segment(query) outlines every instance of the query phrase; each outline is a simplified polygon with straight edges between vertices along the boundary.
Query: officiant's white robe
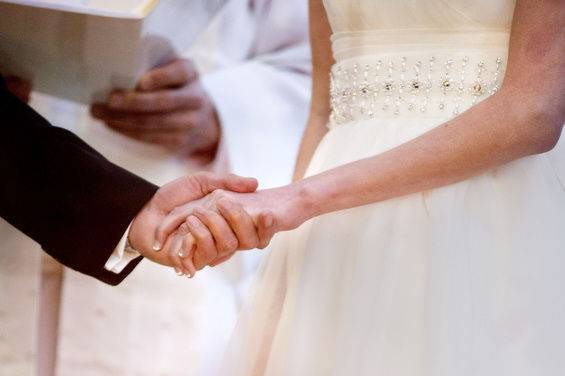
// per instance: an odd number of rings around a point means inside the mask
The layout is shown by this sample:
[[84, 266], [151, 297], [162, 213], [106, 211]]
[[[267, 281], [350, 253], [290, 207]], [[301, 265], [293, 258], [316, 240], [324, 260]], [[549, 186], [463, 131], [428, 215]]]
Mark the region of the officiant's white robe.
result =
[[[172, 271], [144, 261], [126, 281], [117, 288], [106, 286], [95, 280], [67, 270], [64, 275], [58, 346], [57, 375], [207, 375], [220, 357], [235, 320], [242, 287], [255, 266], [257, 256], [249, 253], [238, 256], [223, 267], [202, 272], [193, 281], [175, 276]], [[307, 38], [307, 2], [299, 0], [230, 0], [186, 56], [194, 59], [201, 72], [203, 83], [216, 104], [222, 124], [221, 157], [214, 165], [214, 169], [226, 169], [226, 160], [231, 171], [242, 175], [258, 177], [263, 187], [281, 185], [289, 182], [307, 114], [310, 91], [310, 55]], [[23, 248], [3, 256], [0, 265], [0, 319], [6, 327], [6, 335], [0, 331], [0, 374], [29, 374], [33, 368], [33, 337], [36, 326], [33, 319], [37, 306], [39, 248], [3, 225], [0, 234], [12, 248]], [[160, 148], [126, 138], [91, 120], [86, 109], [37, 95], [34, 106], [56, 124], [70, 128], [114, 162], [158, 184], [195, 171], [198, 167], [185, 160], [178, 160]], [[14, 282], [24, 287], [11, 292], [8, 286]], [[20, 338], [6, 336], [21, 333]]]

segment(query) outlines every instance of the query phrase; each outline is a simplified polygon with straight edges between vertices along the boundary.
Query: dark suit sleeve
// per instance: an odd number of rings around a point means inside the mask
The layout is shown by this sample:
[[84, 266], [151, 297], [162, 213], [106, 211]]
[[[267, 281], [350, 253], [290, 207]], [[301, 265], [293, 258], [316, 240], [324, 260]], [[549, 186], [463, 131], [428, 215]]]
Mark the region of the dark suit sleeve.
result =
[[120, 283], [133, 269], [142, 258], [135, 259], [120, 275], [105, 270], [104, 265], [118, 243], [132, 219], [156, 191], [157, 187], [113, 164], [69, 131], [52, 126], [32, 109], [12, 95], [6, 90], [0, 78], [0, 216], [39, 243], [44, 250], [64, 265], [113, 285]]

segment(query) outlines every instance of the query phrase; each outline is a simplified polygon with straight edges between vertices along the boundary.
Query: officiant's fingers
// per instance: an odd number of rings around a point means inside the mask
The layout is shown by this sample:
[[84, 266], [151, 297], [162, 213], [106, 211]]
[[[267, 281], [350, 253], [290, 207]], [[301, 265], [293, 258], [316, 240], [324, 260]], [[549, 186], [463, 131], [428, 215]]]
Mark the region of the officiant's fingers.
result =
[[226, 221], [222, 216], [215, 212], [198, 207], [193, 210], [193, 214], [209, 229], [214, 239], [218, 253], [216, 259], [222, 258], [236, 251], [238, 247], [238, 239]]
[[217, 258], [218, 252], [212, 235], [206, 226], [195, 216], [193, 214], [187, 218], [187, 224], [191, 233], [194, 237], [196, 242], [196, 251], [193, 260], [196, 270], [200, 270]]
[[[129, 132], [118, 130], [114, 128], [113, 129], [129, 138], [137, 140], [141, 142], [160, 146], [166, 149], [173, 151], [178, 151], [183, 144], [178, 140], [178, 136], [169, 135], [165, 134], [144, 134], [140, 132]], [[187, 152], [191, 151], [188, 147]]]
[[220, 213], [228, 222], [236, 235], [239, 243], [238, 249], [243, 250], [252, 249], [257, 247], [259, 243], [259, 240], [255, 225], [250, 215], [239, 205], [227, 199], [222, 199], [218, 201], [217, 206]]
[[184, 138], [179, 137], [178, 133], [145, 133], [145, 131], [133, 131], [118, 129], [114, 127], [109, 124], [109, 127], [122, 134], [132, 139], [147, 143], [159, 145], [165, 148], [169, 149], [173, 151], [177, 151], [182, 148], [182, 150], [188, 153], [192, 151], [190, 145], [186, 145]]
[[153, 132], [163, 133], [185, 131], [195, 125], [198, 120], [196, 112], [190, 111], [168, 112], [151, 114], [147, 114], [115, 111], [109, 109], [104, 105], [96, 104], [91, 107], [91, 115], [97, 119], [104, 122], [110, 127], [119, 131], [134, 131]]
[[198, 77], [198, 73], [195, 66], [191, 61], [183, 59], [179, 59], [172, 62], [150, 70], [144, 74], [143, 74], [138, 83], [137, 89], [144, 91], [152, 91], [158, 89], [169, 87], [176, 87], [184, 85]]
[[272, 238], [276, 232], [276, 221], [273, 213], [267, 211], [260, 214], [257, 221], [257, 225], [259, 240], [259, 246], [256, 248], [262, 249], [266, 248], [269, 244]]
[[194, 92], [188, 89], [173, 90], [169, 89], [150, 92], [125, 92], [121, 91], [112, 93], [109, 98], [107, 105], [110, 110], [125, 112], [150, 113], [171, 111], [179, 109], [196, 109], [201, 107], [203, 99]]

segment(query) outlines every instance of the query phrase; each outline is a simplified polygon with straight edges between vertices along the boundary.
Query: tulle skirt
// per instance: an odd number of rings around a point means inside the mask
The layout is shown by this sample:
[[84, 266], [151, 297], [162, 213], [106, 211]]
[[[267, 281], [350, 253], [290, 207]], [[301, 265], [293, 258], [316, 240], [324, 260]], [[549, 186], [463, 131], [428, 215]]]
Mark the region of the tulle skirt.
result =
[[[254, 288], [241, 316], [219, 374], [238, 376], [265, 375], [413, 376], [494, 375], [531, 376], [565, 374], [565, 193], [560, 173], [565, 159], [561, 142], [552, 152], [521, 159], [465, 181], [440, 188], [330, 214], [313, 219], [296, 230], [278, 235], [258, 272]], [[312, 175], [352, 161], [378, 154], [405, 142], [444, 122], [442, 117], [401, 117], [367, 121], [356, 121], [333, 127], [320, 143], [307, 174]]]

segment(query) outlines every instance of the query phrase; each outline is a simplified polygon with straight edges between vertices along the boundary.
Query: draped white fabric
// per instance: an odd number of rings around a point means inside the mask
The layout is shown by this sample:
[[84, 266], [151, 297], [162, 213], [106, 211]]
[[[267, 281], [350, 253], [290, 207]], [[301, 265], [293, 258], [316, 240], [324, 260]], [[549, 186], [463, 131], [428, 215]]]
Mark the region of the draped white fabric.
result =
[[[565, 272], [565, 195], [563, 175], [563, 140], [555, 150], [545, 154], [521, 159], [457, 184], [323, 216], [310, 221], [297, 230], [279, 235], [259, 270], [250, 300], [245, 306], [219, 375], [402, 376], [484, 376], [501, 375], [528, 376], [565, 374], [565, 321], [562, 316], [565, 311]], [[508, 35], [514, 3], [508, 0], [482, 1], [399, 0], [395, 1], [352, 0], [325, 0], [334, 34], [333, 43], [337, 66], [348, 72], [362, 71], [365, 63], [407, 56], [410, 60], [468, 56], [473, 63], [485, 55], [506, 57]], [[378, 107], [372, 119], [356, 119], [332, 126], [315, 153], [307, 174], [312, 175], [359, 159], [379, 154], [414, 138], [455, 116], [438, 108], [400, 112], [397, 116]]]

